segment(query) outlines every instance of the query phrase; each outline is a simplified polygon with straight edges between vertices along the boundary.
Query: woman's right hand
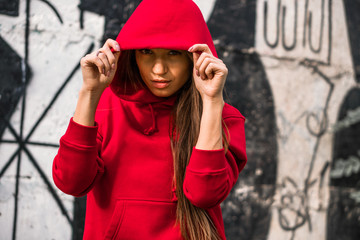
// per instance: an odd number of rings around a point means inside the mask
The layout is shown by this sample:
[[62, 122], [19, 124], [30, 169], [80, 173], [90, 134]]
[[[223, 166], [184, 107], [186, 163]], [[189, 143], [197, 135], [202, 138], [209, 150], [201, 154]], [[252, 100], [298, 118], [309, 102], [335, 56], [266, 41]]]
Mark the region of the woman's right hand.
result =
[[[110, 84], [115, 74], [117, 67], [118, 60], [120, 55], [120, 46], [116, 41], [112, 39], [108, 39], [105, 43], [102, 48], [83, 57], [80, 62], [82, 73], [83, 79], [83, 83], [82, 90], [91, 92], [102, 93], [106, 87]], [[111, 48], [115, 49], [114, 53], [109, 49]]]

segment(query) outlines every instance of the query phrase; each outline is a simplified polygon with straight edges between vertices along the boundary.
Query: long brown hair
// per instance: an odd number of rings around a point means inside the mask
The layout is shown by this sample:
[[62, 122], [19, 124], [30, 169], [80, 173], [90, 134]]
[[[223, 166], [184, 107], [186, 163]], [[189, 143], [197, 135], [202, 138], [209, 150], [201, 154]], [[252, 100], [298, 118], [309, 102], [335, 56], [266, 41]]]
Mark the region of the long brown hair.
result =
[[[178, 94], [178, 98], [173, 108], [170, 125], [170, 137], [173, 154], [174, 170], [174, 177], [173, 181], [176, 186], [176, 195], [178, 199], [176, 215], [176, 224], [179, 224], [182, 236], [187, 240], [217, 240], [221, 239], [213, 222], [206, 210], [195, 206], [187, 199], [183, 191], [183, 184], [186, 170], [193, 148], [196, 144], [200, 129], [200, 124], [202, 112], [202, 101], [199, 93], [192, 78], [192, 73], [193, 63], [188, 71], [190, 71], [190, 78], [180, 90]], [[143, 85], [136, 62], [134, 50], [125, 51], [121, 52], [117, 73], [117, 79], [121, 79], [122, 84], [120, 85], [126, 88], [129, 84], [136, 89], [139, 85]], [[228, 146], [228, 142], [225, 131], [223, 131], [223, 140], [225, 150]], [[192, 57], [191, 53], [186, 53], [189, 58], [192, 64]], [[114, 82], [116, 85], [120, 83]]]

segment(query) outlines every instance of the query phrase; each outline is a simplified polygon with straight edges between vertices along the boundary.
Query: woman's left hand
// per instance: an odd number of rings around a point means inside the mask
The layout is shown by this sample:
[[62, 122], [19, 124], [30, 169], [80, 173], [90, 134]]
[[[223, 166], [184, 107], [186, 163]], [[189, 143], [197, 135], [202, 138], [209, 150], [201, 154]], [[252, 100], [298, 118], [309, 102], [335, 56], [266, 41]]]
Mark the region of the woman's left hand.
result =
[[194, 68], [193, 69], [193, 76], [197, 90], [199, 91], [203, 101], [209, 100], [213, 101], [215, 100], [219, 100], [223, 101], [223, 90], [226, 78], [228, 74], [228, 70], [226, 66], [221, 59], [216, 58], [212, 53], [210, 49], [207, 44], [194, 44], [188, 51], [193, 53]]

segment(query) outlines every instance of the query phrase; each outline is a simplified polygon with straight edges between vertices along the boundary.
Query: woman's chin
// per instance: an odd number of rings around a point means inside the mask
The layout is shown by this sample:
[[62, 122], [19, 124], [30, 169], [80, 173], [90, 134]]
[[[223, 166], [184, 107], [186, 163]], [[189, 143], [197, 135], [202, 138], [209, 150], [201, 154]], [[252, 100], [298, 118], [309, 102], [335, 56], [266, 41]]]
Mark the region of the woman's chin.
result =
[[173, 95], [173, 93], [163, 89], [151, 89], [149, 90], [153, 93], [152, 94], [158, 97], [169, 97]]

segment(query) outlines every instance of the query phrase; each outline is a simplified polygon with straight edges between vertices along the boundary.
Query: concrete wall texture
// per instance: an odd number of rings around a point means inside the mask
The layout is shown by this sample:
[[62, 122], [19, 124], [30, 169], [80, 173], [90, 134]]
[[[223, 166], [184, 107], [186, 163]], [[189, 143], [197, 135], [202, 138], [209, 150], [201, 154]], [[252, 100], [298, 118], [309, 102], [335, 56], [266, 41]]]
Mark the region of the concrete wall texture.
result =
[[[213, 36], [219, 56], [228, 66], [229, 74], [226, 86], [226, 100], [239, 109], [247, 119], [246, 125], [248, 164], [241, 174], [236, 185], [222, 206], [227, 238], [232, 240], [287, 239], [345, 240], [360, 239], [360, 10], [360, 0], [197, 0]], [[0, 239], [81, 239], [85, 205], [85, 198], [73, 198], [62, 193], [54, 186], [51, 175], [52, 160], [56, 153], [59, 139], [63, 134], [75, 108], [78, 91], [81, 85], [80, 58], [99, 47], [109, 37], [114, 38], [141, 0], [110, 0], [106, 1], [86, 0], [33, 1], [29, 0], [0, 0]]]

